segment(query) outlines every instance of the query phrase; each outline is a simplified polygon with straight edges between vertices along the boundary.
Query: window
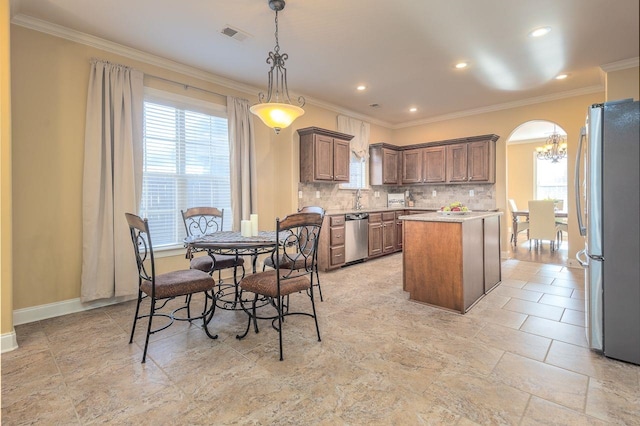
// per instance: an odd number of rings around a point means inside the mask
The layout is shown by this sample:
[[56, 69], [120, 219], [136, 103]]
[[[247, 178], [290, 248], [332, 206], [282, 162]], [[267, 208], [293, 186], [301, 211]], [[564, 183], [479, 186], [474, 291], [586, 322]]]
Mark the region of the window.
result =
[[536, 175], [535, 198], [539, 200], [544, 199], [549, 199], [562, 200], [564, 206], [567, 206], [567, 159], [563, 158], [556, 163], [554, 163], [549, 160], [538, 159], [536, 156], [535, 160], [536, 168]]
[[367, 163], [365, 158], [359, 158], [351, 151], [350, 162], [350, 178], [349, 183], [340, 184], [340, 188], [345, 189], [363, 189], [367, 188], [368, 182], [366, 178]]
[[150, 232], [153, 236], [154, 247], [167, 248], [181, 246], [185, 231], [180, 211], [194, 206], [213, 206], [224, 210], [224, 228], [229, 231], [232, 225], [229, 148], [226, 112], [226, 107], [147, 88], [145, 88], [143, 150], [143, 185], [140, 215], [149, 219]]

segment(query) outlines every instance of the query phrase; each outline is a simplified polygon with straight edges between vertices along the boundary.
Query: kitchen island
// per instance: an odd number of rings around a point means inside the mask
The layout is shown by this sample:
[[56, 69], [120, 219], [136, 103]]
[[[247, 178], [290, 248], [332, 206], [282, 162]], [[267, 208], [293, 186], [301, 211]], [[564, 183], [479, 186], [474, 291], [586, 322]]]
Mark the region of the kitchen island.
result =
[[442, 215], [438, 212], [403, 216], [398, 217], [403, 221], [403, 289], [409, 293], [410, 299], [463, 313], [469, 310], [476, 302], [501, 281], [500, 246], [500, 220], [501, 212], [469, 212], [457, 215]]

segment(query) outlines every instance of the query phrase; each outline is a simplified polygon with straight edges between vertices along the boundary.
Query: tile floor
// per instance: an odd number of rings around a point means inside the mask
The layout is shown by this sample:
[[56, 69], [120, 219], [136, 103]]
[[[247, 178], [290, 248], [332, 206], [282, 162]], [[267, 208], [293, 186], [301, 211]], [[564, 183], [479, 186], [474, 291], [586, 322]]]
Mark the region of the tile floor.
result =
[[[278, 361], [276, 332], [263, 323], [259, 334], [250, 333], [242, 342], [234, 338], [246, 323], [242, 312], [217, 311], [211, 326], [221, 337], [210, 341], [198, 326], [178, 324], [153, 336], [146, 365], [140, 363], [144, 333], [139, 327], [134, 345], [127, 344], [134, 304], [127, 303], [15, 327], [20, 349], [2, 355], [2, 424], [219, 424], [367, 424], [455, 424], [459, 425], [486, 424], [526, 425], [537, 424], [640, 424], [640, 367], [607, 359], [587, 349], [584, 334], [582, 270], [511, 260], [503, 261], [503, 282], [464, 316], [406, 300], [408, 295], [401, 290], [401, 253], [321, 275], [325, 300], [317, 305], [323, 342], [317, 342], [311, 318], [289, 317], [284, 328], [285, 362]], [[300, 305], [309, 299], [301, 298], [291, 301]]]

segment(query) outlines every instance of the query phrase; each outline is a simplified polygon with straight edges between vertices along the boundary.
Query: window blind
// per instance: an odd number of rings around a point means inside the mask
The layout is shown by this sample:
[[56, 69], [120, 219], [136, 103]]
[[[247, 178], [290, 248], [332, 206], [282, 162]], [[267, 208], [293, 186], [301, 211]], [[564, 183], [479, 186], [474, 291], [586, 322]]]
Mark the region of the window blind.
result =
[[232, 224], [229, 149], [227, 118], [223, 117], [189, 109], [182, 106], [174, 106], [170, 100], [163, 102], [157, 102], [158, 96], [154, 96], [153, 100], [145, 100], [144, 106], [143, 163], [143, 186], [140, 215], [148, 219], [154, 247], [166, 248], [180, 246], [186, 234], [180, 210], [200, 206], [212, 206], [224, 210], [224, 230], [230, 230]]

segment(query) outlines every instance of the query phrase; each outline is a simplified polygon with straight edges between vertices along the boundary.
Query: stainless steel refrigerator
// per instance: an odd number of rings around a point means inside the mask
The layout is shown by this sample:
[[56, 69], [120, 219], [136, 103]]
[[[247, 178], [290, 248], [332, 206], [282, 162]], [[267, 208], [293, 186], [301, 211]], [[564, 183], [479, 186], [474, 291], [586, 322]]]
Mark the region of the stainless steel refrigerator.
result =
[[605, 356], [633, 363], [640, 364], [640, 162], [640, 101], [624, 100], [592, 105], [588, 110], [586, 127], [582, 129], [576, 162], [576, 198], [579, 230], [585, 237], [585, 249], [577, 253], [577, 259], [585, 268], [586, 323], [588, 340], [591, 348], [603, 351]]

